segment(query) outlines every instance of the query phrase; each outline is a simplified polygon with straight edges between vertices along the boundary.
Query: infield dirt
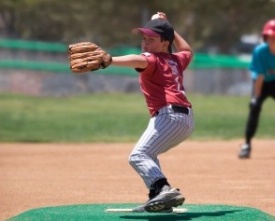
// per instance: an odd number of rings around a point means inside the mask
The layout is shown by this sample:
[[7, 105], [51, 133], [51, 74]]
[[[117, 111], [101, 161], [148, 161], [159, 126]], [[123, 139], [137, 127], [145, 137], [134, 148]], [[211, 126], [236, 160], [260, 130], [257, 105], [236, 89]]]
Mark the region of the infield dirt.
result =
[[[143, 203], [147, 198], [147, 191], [141, 179], [128, 163], [128, 156], [135, 143], [113, 143], [69, 144], [23, 144], [13, 143], [5, 144], [1, 143], [0, 148], [0, 172], [1, 176], [0, 189], [0, 220], [4, 220], [30, 209], [42, 207], [78, 204], [107, 203]], [[180, 188], [186, 199], [186, 204], [221, 204], [254, 207], [275, 216], [275, 193], [274, 189], [275, 179], [274, 166], [275, 154], [275, 140], [254, 140], [251, 160], [239, 160], [237, 156], [242, 140], [230, 140], [228, 141], [186, 141], [160, 157], [162, 168], [173, 186]]]

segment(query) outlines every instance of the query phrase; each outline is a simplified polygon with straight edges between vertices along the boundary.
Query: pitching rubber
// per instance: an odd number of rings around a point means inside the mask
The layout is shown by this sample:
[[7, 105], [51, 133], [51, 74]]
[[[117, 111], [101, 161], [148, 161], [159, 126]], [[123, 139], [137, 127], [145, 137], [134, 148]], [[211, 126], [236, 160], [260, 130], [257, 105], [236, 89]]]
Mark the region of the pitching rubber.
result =
[[[137, 213], [139, 212], [134, 212], [132, 208], [109, 208], [111, 209], [106, 209], [105, 212], [116, 213]], [[184, 213], [188, 211], [188, 209], [184, 208], [173, 208], [173, 211], [170, 213]]]

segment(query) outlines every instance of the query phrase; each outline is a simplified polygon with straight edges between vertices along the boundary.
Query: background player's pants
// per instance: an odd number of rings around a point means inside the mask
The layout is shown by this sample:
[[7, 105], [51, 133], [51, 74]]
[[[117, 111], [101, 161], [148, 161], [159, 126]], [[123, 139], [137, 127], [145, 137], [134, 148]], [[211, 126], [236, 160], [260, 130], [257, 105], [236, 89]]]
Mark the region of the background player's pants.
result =
[[[251, 144], [251, 140], [254, 136], [257, 130], [258, 126], [259, 119], [262, 107], [263, 104], [266, 99], [266, 98], [271, 97], [274, 99], [275, 99], [275, 81], [271, 81], [273, 82], [266, 82], [263, 84], [261, 96], [259, 97], [255, 103], [250, 103], [250, 107], [249, 112], [247, 123], [246, 125], [245, 136], [246, 143], [250, 145]], [[254, 93], [255, 92], [252, 92], [252, 97]]]
[[145, 131], [138, 141], [129, 157], [129, 162], [133, 168], [134, 168], [144, 181], [149, 190], [151, 186], [155, 181], [165, 177], [161, 170], [158, 158], [156, 157], [160, 154], [165, 152], [174, 147], [183, 141], [192, 133], [193, 127], [193, 113], [191, 109], [189, 110], [189, 114], [178, 113], [174, 113], [170, 106], [167, 106], [160, 109], [158, 115], [150, 119], [147, 129]]

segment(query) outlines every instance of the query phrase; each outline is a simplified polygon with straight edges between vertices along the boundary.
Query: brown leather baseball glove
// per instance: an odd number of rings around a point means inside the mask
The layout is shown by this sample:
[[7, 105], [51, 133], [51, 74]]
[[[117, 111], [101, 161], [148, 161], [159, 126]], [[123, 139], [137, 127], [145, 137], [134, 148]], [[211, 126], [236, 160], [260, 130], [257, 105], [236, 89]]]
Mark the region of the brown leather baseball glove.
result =
[[109, 54], [97, 45], [91, 42], [79, 42], [81, 43], [70, 44], [69, 47], [68, 52], [71, 70], [75, 73], [81, 73], [98, 70], [99, 69], [103, 69], [107, 67], [111, 64], [112, 60], [112, 58], [110, 54]]

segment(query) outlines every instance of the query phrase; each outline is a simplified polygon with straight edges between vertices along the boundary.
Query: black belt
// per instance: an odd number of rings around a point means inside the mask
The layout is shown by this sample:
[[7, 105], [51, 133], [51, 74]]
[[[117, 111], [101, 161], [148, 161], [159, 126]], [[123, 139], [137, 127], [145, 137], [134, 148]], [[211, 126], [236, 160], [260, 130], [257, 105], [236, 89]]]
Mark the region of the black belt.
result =
[[[189, 108], [182, 106], [178, 106], [172, 105], [171, 107], [174, 113], [183, 113], [187, 115], [189, 114]], [[159, 114], [159, 111], [156, 111], [155, 116]]]

